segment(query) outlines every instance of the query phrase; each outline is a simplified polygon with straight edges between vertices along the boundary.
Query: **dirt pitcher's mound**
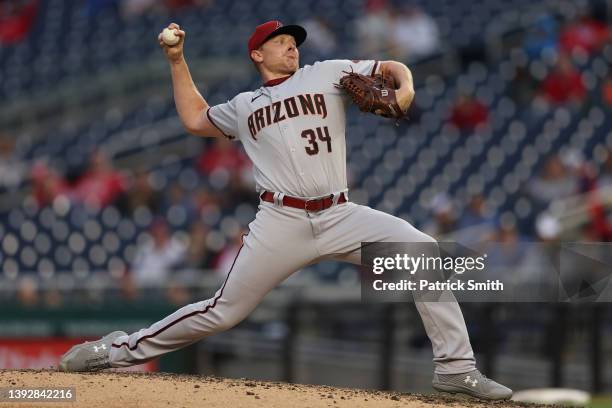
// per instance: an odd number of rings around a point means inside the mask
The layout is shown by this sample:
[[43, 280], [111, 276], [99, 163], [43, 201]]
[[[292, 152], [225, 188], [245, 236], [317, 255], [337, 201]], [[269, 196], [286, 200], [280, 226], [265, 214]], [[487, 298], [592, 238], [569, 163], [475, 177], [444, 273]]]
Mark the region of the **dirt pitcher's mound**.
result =
[[0, 408], [15, 406], [20, 408], [49, 407], [93, 408], [170, 407], [208, 407], [360, 407], [400, 407], [423, 408], [464, 407], [476, 408], [495, 407], [535, 407], [537, 406], [507, 402], [496, 403], [454, 398], [442, 395], [426, 395], [406, 394], [281, 383], [166, 374], [124, 373], [111, 372], [76, 374], [51, 371], [17, 370], [0, 370], [0, 388], [31, 388], [74, 387], [76, 391], [76, 401], [68, 403], [16, 402], [0, 402]]

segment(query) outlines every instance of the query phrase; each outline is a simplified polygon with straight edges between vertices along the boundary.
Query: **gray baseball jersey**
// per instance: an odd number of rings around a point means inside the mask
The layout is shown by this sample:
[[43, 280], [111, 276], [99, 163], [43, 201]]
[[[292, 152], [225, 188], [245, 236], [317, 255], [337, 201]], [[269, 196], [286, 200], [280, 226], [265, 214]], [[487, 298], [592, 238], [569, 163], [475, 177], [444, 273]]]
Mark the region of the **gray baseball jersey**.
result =
[[256, 187], [258, 191], [265, 190], [279, 192], [298, 197], [316, 197], [347, 189], [346, 175], [345, 106], [347, 99], [334, 85], [338, 83], [343, 71], [353, 71], [366, 75], [374, 74], [379, 65], [374, 61], [363, 61], [331, 60], [305, 66], [280, 84], [268, 87], [264, 86], [253, 92], [241, 93], [228, 102], [209, 108], [208, 117], [226, 136], [239, 138], [254, 165]]
[[[406, 221], [370, 208], [349, 202], [338, 203], [338, 196], [347, 190], [346, 169], [345, 112], [348, 99], [334, 86], [345, 71], [354, 71], [365, 75], [374, 74], [379, 67], [376, 61], [331, 60], [300, 68], [290, 77], [272, 81], [253, 92], [242, 93], [226, 103], [212, 107], [206, 113], [211, 121], [228, 137], [240, 140], [254, 165], [257, 191], [275, 192], [275, 203], [263, 201], [222, 286], [212, 298], [188, 305], [149, 327], [117, 339], [111, 348], [110, 361], [114, 367], [123, 367], [141, 363], [195, 342], [207, 336], [230, 328], [245, 318], [268, 292], [296, 271], [308, 265], [327, 259], [360, 264], [360, 242], [435, 242], [432, 238], [416, 229]], [[433, 347], [435, 369], [438, 374], [454, 374], [472, 371], [476, 365], [461, 310], [456, 302], [415, 302]], [[282, 205], [282, 195], [303, 198], [315, 198], [334, 194], [334, 206], [316, 213]]]

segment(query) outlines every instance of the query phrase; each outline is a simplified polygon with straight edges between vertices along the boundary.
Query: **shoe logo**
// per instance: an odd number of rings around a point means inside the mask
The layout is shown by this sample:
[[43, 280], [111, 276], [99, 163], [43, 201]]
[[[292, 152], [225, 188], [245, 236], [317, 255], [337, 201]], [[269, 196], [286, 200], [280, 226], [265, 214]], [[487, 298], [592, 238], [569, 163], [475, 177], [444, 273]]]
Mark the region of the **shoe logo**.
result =
[[253, 102], [260, 97], [264, 95], [263, 94], [259, 94], [259, 95], [251, 99], [253, 100], [250, 102]]
[[95, 346], [93, 347], [95, 352], [97, 353], [100, 350], [106, 350], [106, 346], [107, 345], [103, 344], [102, 345], [98, 347], [99, 346]]
[[478, 385], [478, 380], [476, 379], [471, 380], [471, 376], [467, 375], [464, 381], [467, 385], [469, 383], [473, 386], [471, 387], [476, 387], [477, 383]]

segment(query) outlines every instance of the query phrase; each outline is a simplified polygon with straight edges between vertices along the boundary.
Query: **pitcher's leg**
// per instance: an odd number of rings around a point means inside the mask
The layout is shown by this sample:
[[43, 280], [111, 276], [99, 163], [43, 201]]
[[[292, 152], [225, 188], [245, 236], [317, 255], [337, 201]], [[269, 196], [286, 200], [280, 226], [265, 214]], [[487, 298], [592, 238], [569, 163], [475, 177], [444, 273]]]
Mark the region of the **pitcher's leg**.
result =
[[[351, 205], [346, 208], [344, 215], [339, 212], [335, 215], [338, 219], [343, 218], [342, 222], [330, 223], [338, 226], [329, 229], [330, 235], [325, 237], [326, 243], [334, 255], [334, 259], [358, 264], [362, 263], [359, 247], [361, 242], [406, 242], [431, 243], [437, 253], [436, 241], [431, 237], [416, 229], [409, 223], [401, 219], [365, 206]], [[457, 301], [425, 302], [416, 301], [415, 303], [433, 348], [435, 372], [441, 374], [464, 373], [475, 369], [475, 361], [463, 315]], [[349, 236], [351, 242], [346, 241]]]
[[458, 303], [447, 301], [440, 302], [414, 302], [421, 317], [427, 334], [432, 344], [435, 368], [435, 372], [441, 374], [452, 374], [469, 372], [475, 369], [475, 360], [463, 316]]
[[251, 287], [246, 287], [239, 279], [231, 279], [233, 274], [246, 267], [249, 257], [244, 252], [244, 245], [239, 252], [221, 288], [216, 292], [215, 296], [207, 300], [187, 305], [147, 328], [142, 329], [128, 336], [124, 336], [115, 340], [110, 351], [110, 361], [113, 367], [124, 367], [143, 363], [167, 353], [189, 345], [205, 337], [228, 329], [240, 322], [255, 308], [261, 299], [267, 292], [267, 287], [263, 286], [257, 290]]
[[307, 220], [280, 210], [264, 208], [250, 227], [251, 231], [244, 239], [243, 244], [222, 286], [211, 299], [185, 306], [153, 325], [128, 336], [122, 336], [113, 342], [110, 354], [110, 364], [115, 367], [123, 367], [142, 363], [191, 344], [207, 336], [229, 329], [244, 319], [258, 304], [266, 294], [294, 272], [311, 262], [318, 256], [311, 239], [311, 228]]

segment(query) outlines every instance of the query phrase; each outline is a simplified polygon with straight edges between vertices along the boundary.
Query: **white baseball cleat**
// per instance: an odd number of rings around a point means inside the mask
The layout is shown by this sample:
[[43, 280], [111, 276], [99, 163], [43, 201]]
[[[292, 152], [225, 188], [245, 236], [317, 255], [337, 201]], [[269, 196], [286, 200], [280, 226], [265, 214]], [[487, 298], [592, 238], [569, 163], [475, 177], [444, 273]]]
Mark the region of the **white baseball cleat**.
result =
[[434, 374], [434, 378], [432, 384], [435, 389], [442, 392], [466, 394], [477, 398], [489, 400], [506, 400], [512, 397], [513, 391], [506, 387], [486, 377], [476, 369], [476, 370], [467, 373], [457, 374]]
[[115, 331], [103, 337], [99, 340], [91, 342], [86, 342], [74, 346], [60, 358], [59, 371], [70, 372], [75, 372], [96, 371], [108, 368], [111, 368], [109, 357], [110, 349], [112, 344], [118, 337], [127, 335], [127, 333], [120, 331]]

